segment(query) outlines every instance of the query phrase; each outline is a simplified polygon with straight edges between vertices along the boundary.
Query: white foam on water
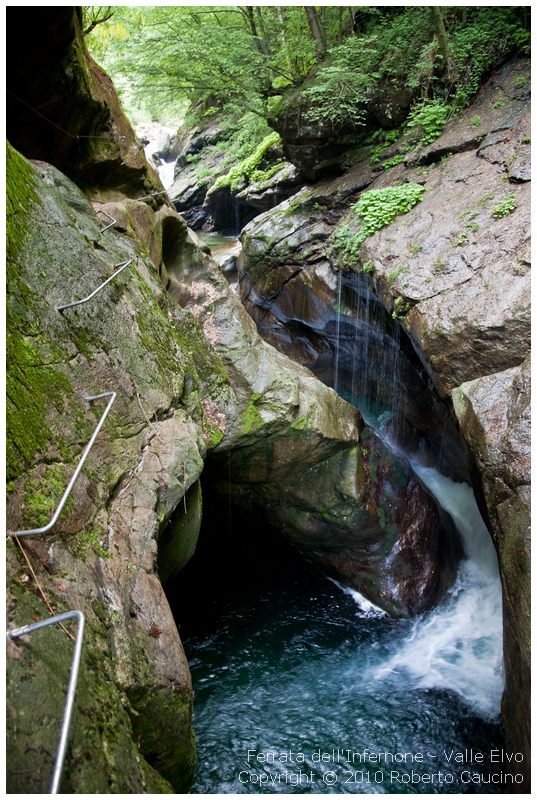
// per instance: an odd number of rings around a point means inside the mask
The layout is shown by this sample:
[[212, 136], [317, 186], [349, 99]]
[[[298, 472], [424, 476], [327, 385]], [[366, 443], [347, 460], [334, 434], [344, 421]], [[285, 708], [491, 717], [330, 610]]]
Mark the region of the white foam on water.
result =
[[386, 617], [387, 613], [367, 599], [358, 591], [349, 587], [344, 586], [334, 579], [333, 578], [329, 578], [337, 587], [352, 598], [358, 607], [361, 613], [358, 615], [362, 618], [375, 618]]
[[169, 189], [172, 185], [174, 180], [175, 161], [166, 162], [160, 161], [158, 168], [158, 173], [162, 183], [165, 189]]
[[502, 599], [497, 557], [490, 535], [482, 519], [471, 486], [455, 482], [432, 469], [413, 462], [413, 469], [452, 518], [461, 536], [467, 558], [461, 563], [455, 584], [442, 604], [415, 621], [407, 638], [399, 644], [394, 654], [383, 664], [374, 668], [372, 678], [385, 679], [392, 675], [408, 681], [417, 688], [437, 688], [451, 690], [458, 694], [483, 717], [494, 718], [499, 714], [503, 687], [502, 631]]

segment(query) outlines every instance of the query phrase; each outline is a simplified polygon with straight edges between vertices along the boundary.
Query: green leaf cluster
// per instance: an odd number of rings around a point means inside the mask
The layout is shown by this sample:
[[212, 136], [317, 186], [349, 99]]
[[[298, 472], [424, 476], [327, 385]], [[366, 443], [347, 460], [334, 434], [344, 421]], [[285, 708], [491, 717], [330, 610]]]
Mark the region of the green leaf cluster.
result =
[[500, 219], [512, 213], [517, 207], [515, 198], [514, 194], [507, 194], [501, 202], [492, 208], [491, 213], [492, 217], [496, 219]]
[[438, 100], [425, 100], [413, 106], [407, 121], [407, 128], [415, 130], [420, 141], [420, 145], [424, 146], [430, 143], [439, 137], [442, 132], [450, 111], [449, 105]]
[[[409, 212], [421, 199], [425, 190], [423, 186], [413, 183], [407, 183], [399, 186], [388, 187], [363, 193], [358, 201], [351, 207], [347, 221], [337, 227], [330, 241], [330, 255], [335, 258], [339, 266], [369, 272], [366, 268], [370, 262], [360, 269], [360, 250], [363, 243], [368, 237], [389, 224], [399, 215]], [[360, 226], [358, 230], [353, 230], [351, 223], [353, 217], [358, 219]]]
[[417, 183], [408, 183], [398, 186], [390, 187], [364, 192], [356, 204], [351, 207], [351, 213], [360, 220], [361, 225], [359, 236], [362, 243], [368, 237], [392, 222], [396, 216], [406, 213], [412, 209], [422, 198], [425, 188]]

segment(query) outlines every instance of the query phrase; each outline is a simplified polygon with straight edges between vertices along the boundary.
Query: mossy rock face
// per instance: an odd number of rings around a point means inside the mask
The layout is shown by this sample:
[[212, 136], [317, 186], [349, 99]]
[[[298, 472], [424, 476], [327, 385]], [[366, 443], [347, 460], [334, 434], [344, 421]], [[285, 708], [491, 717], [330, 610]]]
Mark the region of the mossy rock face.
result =
[[[104, 656], [107, 648], [105, 631], [94, 623], [86, 627], [66, 764], [60, 791], [68, 793], [113, 793], [118, 792], [171, 793], [173, 788], [144, 759], [134, 741], [134, 734], [125, 697], [115, 685], [109, 663]], [[49, 789], [61, 725], [73, 653], [73, 643], [58, 626], [52, 626], [8, 643], [7, 695], [8, 699], [7, 736], [7, 783], [9, 793], [47, 793]], [[14, 617], [18, 624], [26, 624], [29, 620], [48, 617], [49, 613], [42, 601], [19, 586], [11, 596]], [[67, 628], [75, 633], [76, 628], [67, 622]]]
[[[168, 793], [187, 790], [196, 758], [191, 725], [192, 699], [189, 671], [174, 621], [155, 572], [156, 535], [190, 486], [197, 483], [208, 441], [214, 444], [218, 409], [226, 404], [230, 386], [223, 365], [189, 313], [172, 303], [162, 290], [150, 259], [129, 237], [110, 231], [101, 235], [102, 222], [79, 190], [56, 169], [41, 162], [32, 166], [8, 146], [8, 478], [8, 523], [12, 531], [43, 524], [49, 520], [104, 409], [104, 401], [89, 404], [84, 398], [111, 389], [118, 397], [51, 535], [21, 542], [51, 604], [59, 611], [77, 607], [84, 612], [87, 622], [76, 708], [63, 785], [63, 791], [97, 793]], [[47, 630], [28, 640], [10, 643], [7, 703], [10, 729], [10, 791], [46, 792], [54, 757], [73, 644], [61, 630]], [[8, 564], [9, 627], [14, 627], [50, 614], [33, 592], [33, 579], [19, 549], [10, 540]], [[133, 263], [88, 304], [59, 314], [57, 305], [86, 296], [129, 257]], [[132, 720], [139, 726], [155, 726], [153, 737], [137, 737]], [[158, 725], [152, 716], [155, 696], [160, 700]]]

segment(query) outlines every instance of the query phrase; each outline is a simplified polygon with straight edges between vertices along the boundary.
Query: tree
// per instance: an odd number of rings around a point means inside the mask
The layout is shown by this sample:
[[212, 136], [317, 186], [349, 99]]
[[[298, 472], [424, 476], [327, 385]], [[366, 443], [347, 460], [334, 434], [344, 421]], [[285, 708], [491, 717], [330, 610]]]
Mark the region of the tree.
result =
[[326, 37], [315, 7], [304, 7], [311, 34], [315, 42], [317, 58], [318, 62], [325, 58], [327, 48]]
[[444, 15], [442, 9], [437, 6], [431, 7], [431, 9], [435, 34], [438, 44], [439, 51], [442, 61], [439, 72], [442, 75], [449, 71], [450, 63], [450, 58], [447, 44], [444, 20]]
[[94, 30], [96, 26], [104, 23], [111, 19], [114, 13], [112, 7], [93, 7], [82, 7], [83, 14], [84, 28], [83, 33], [85, 37]]

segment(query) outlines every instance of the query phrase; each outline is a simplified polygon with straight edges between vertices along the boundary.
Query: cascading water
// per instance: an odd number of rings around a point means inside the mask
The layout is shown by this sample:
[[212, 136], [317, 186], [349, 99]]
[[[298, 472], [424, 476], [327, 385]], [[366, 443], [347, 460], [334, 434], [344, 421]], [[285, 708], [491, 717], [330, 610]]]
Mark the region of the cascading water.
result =
[[[346, 399], [357, 407], [396, 457], [407, 460], [416, 474], [442, 507], [451, 517], [461, 538], [466, 557], [461, 563], [456, 581], [444, 602], [437, 608], [415, 621], [408, 637], [384, 665], [375, 668], [371, 679], [388, 679], [391, 674], [400, 680], [402, 673], [418, 687], [450, 689], [456, 692], [482, 715], [494, 718], [499, 716], [503, 685], [502, 648], [502, 596], [497, 556], [492, 540], [479, 511], [473, 490], [468, 483], [455, 481], [423, 462], [420, 457], [427, 448], [426, 437], [421, 438], [417, 450], [412, 453], [406, 452], [401, 435], [404, 424], [401, 398], [406, 384], [408, 367], [401, 355], [401, 326], [396, 324], [391, 327], [390, 342], [383, 349], [379, 374], [391, 376], [391, 386], [387, 387], [382, 411], [372, 402], [366, 381], [361, 381], [358, 393], [354, 393], [355, 372], [364, 362], [364, 356], [355, 349], [348, 354], [347, 367], [352, 375], [347, 380], [352, 392], [346, 392]], [[357, 312], [363, 295], [363, 278], [350, 278], [351, 297], [357, 295]], [[442, 459], [448, 421], [444, 416], [438, 455]], [[368, 353], [370, 331], [375, 329], [367, 317], [364, 352]], [[334, 381], [340, 374], [340, 345], [338, 341]], [[341, 308], [341, 288], [338, 288], [338, 317], [346, 311]], [[369, 301], [369, 288], [365, 293]]]
[[[495, 757], [504, 747], [497, 721], [503, 685], [502, 660], [501, 591], [496, 553], [469, 484], [460, 479], [468, 475], [464, 451], [445, 406], [431, 394], [430, 380], [402, 328], [388, 316], [364, 276], [338, 276], [335, 318], [326, 320], [324, 344], [319, 344], [319, 324], [314, 332], [319, 358], [310, 368], [356, 406], [397, 458], [404, 458], [455, 523], [465, 550], [456, 581], [442, 604], [416, 619], [392, 619], [355, 591], [333, 585], [295, 558], [273, 532], [263, 538], [257, 519], [223, 540], [221, 519], [206, 519], [201, 551], [186, 568], [178, 607], [194, 609], [180, 616], [196, 692], [195, 718], [199, 763], [194, 792], [211, 793], [452, 793], [504, 791], [519, 782], [515, 768], [507, 776]], [[207, 564], [214, 563], [214, 574], [207, 576]]]

